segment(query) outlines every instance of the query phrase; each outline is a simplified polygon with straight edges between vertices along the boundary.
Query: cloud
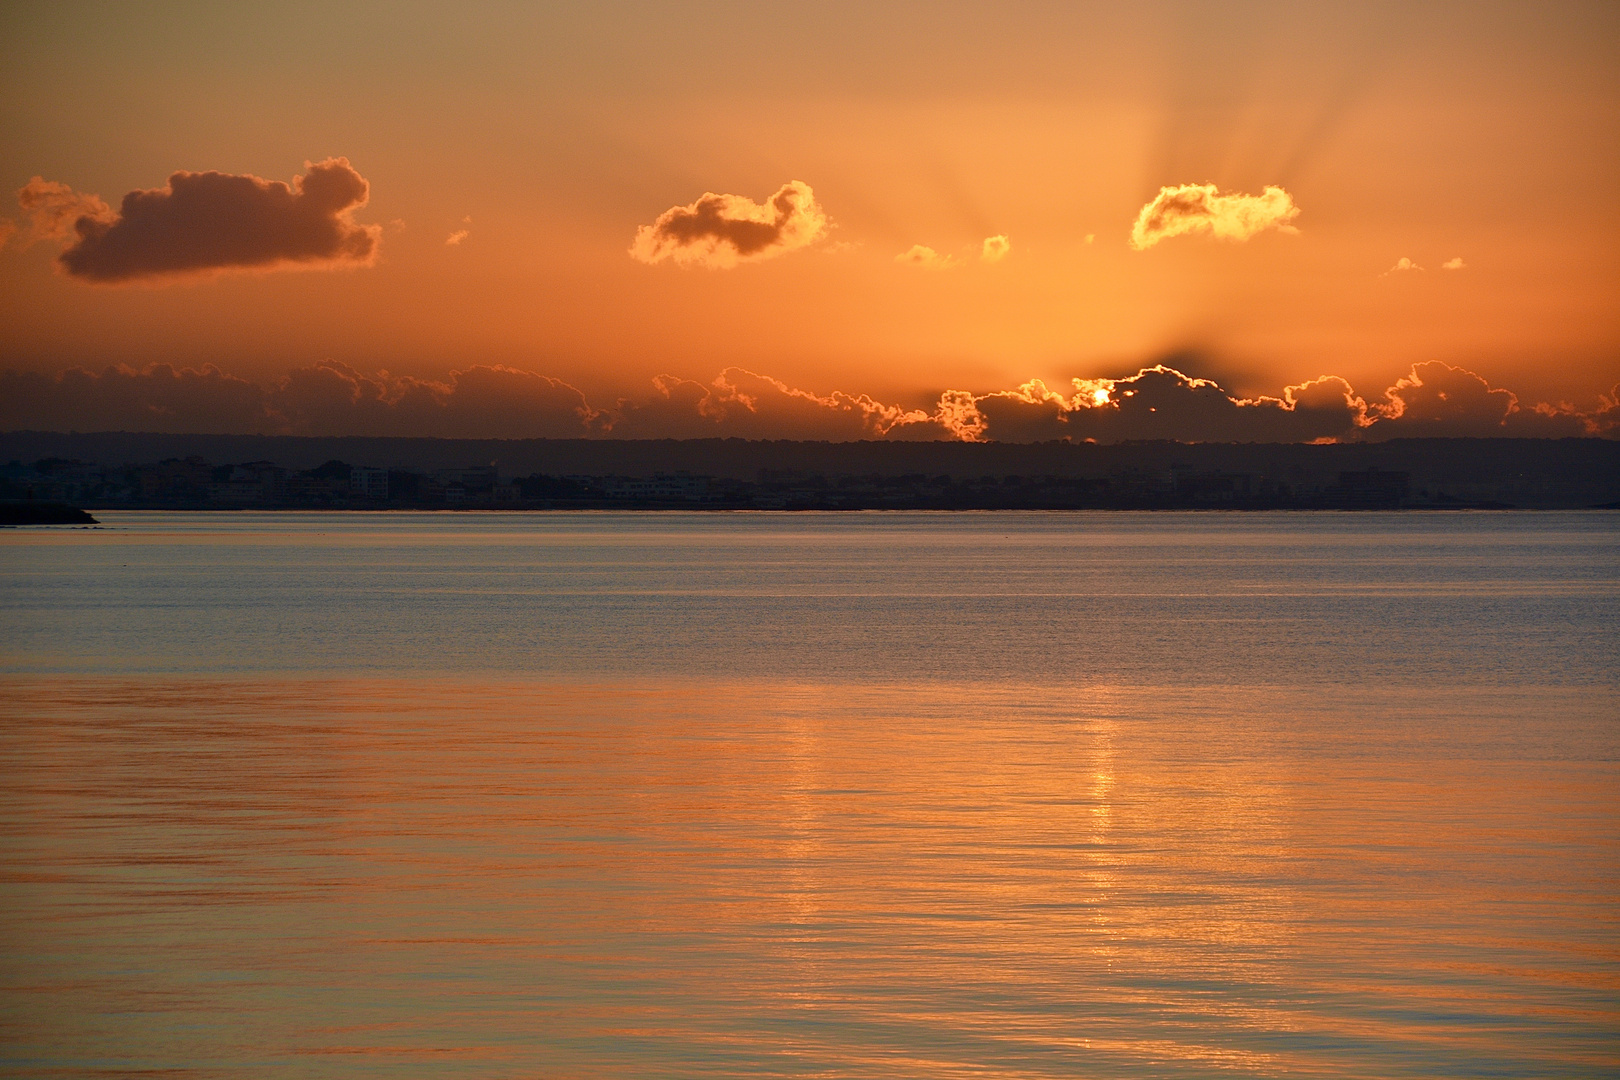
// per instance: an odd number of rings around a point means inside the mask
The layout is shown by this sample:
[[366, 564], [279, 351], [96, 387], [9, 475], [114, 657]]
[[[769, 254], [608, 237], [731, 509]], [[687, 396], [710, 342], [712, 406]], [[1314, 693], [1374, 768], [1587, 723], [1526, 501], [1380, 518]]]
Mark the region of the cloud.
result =
[[1384, 272], [1383, 276], [1389, 276], [1390, 274], [1412, 272], [1423, 272], [1425, 268], [1417, 264], [1407, 257], [1401, 257], [1394, 265]]
[[745, 261], [758, 261], [806, 247], [825, 237], [830, 222], [807, 183], [790, 180], [761, 205], [743, 196], [707, 193], [691, 204], [669, 208], [653, 224], [640, 227], [628, 252], [635, 259], [652, 265], [671, 258], [680, 265], [698, 265], [716, 269], [729, 268]]
[[265, 405], [280, 430], [295, 434], [427, 435], [436, 437], [553, 438], [581, 437], [602, 432], [602, 413], [590, 407], [581, 391], [560, 379], [504, 366], [479, 365], [451, 372], [441, 380], [391, 376], [385, 372], [369, 376], [341, 363], [327, 361], [293, 371], [266, 391]]
[[208, 364], [198, 370], [157, 363], [139, 371], [118, 365], [96, 373], [74, 368], [54, 376], [13, 371], [0, 372], [0, 429], [115, 430], [172, 433], [207, 433], [469, 437], [582, 437], [603, 432], [602, 415], [587, 404], [581, 391], [556, 378], [499, 366], [476, 366], [436, 380], [363, 373], [340, 363], [326, 361], [294, 370], [268, 386], [233, 377]]
[[71, 236], [77, 219], [88, 218], [100, 222], [112, 220], [115, 216], [111, 208], [98, 196], [76, 192], [69, 185], [35, 176], [17, 192], [18, 206], [28, 215], [29, 225], [25, 246], [41, 240], [58, 240]]
[[[1590, 434], [1606, 437], [1620, 437], [1620, 384], [1616, 384], [1607, 394], [1600, 395], [1600, 408], [1585, 416]], [[1562, 411], [1573, 411], [1564, 406]], [[1545, 406], [1538, 405], [1536, 409], [1541, 410]]]
[[[945, 270], [959, 266], [966, 257], [941, 253], [928, 246], [917, 244], [895, 257], [895, 263], [928, 270]], [[996, 235], [983, 239], [977, 256], [981, 262], [992, 264], [1000, 262], [1010, 254], [1011, 246], [1009, 238], [1005, 235]]]
[[110, 367], [99, 373], [74, 368], [52, 375], [13, 371], [0, 372], [0, 427], [11, 429], [102, 431], [257, 433], [275, 430], [265, 408], [265, 389], [257, 384], [225, 373], [210, 364], [200, 369], [178, 369], [168, 364], [154, 364], [139, 372], [127, 367]]
[[1162, 187], [1156, 197], [1142, 208], [1132, 230], [1129, 246], [1142, 251], [1166, 239], [1196, 233], [1209, 234], [1219, 239], [1243, 241], [1263, 230], [1270, 229], [1292, 233], [1298, 231], [1290, 223], [1301, 213], [1289, 193], [1280, 187], [1266, 186], [1261, 195], [1218, 194], [1216, 184]]
[[[351, 213], [368, 202], [370, 184], [343, 158], [331, 158], [316, 164], [306, 163], [307, 173], [288, 184], [252, 176], [212, 172], [175, 172], [164, 188], [132, 191], [124, 197], [117, 215], [82, 211], [71, 221], [76, 240], [58, 259], [69, 274], [92, 282], [115, 283], [174, 274], [225, 270], [369, 265], [375, 258], [382, 227], [353, 223]], [[45, 203], [63, 198], [54, 191], [40, 195]]]
[[906, 437], [941, 438], [944, 434], [925, 411], [886, 404], [864, 394], [850, 394], [839, 391], [823, 394], [796, 388], [780, 380], [738, 367], [729, 367], [707, 384], [666, 375], [654, 380], [655, 395], [639, 401], [621, 400], [606, 420], [606, 430], [616, 437], [735, 437], [765, 439], [847, 440]]
[[1342, 379], [1330, 376], [1285, 389], [1282, 397], [1233, 398], [1212, 380], [1196, 378], [1160, 363], [1121, 379], [1071, 379], [1072, 394], [1052, 389], [1035, 379], [1013, 390], [978, 394], [954, 390], [942, 396], [937, 413], [940, 423], [958, 437], [969, 440], [1034, 441], [1061, 439], [1113, 442], [1135, 439], [1170, 439], [1182, 441], [1296, 442], [1353, 437], [1363, 423], [1365, 404]]
[[1441, 269], [1451, 271], [1463, 269], [1467, 266], [1462, 257], [1458, 256], [1441, 264]]
[[942, 254], [929, 247], [919, 244], [895, 257], [895, 263], [930, 270], [944, 270], [955, 266], [958, 262], [954, 257]]
[[928, 408], [907, 407], [845, 390], [811, 391], [745, 368], [727, 367], [709, 383], [663, 374], [639, 394], [593, 405], [579, 389], [561, 379], [505, 366], [478, 365], [433, 379], [364, 373], [341, 363], [326, 361], [299, 368], [265, 386], [207, 367], [192, 370], [159, 363], [140, 371], [125, 367], [57, 373], [0, 372], [0, 429], [519, 438], [736, 438], [825, 440], [1120, 441], [1149, 439], [1232, 442], [1374, 441], [1413, 436], [1620, 437], [1620, 386], [1590, 414], [1565, 404], [1527, 406], [1474, 372], [1436, 362], [1418, 364], [1370, 404], [1344, 379], [1329, 375], [1286, 387], [1277, 396], [1235, 397], [1211, 379], [1195, 377], [1161, 362], [1120, 378], [1075, 378], [1059, 388], [1034, 379], [1007, 390], [946, 389]]
[[453, 232], [448, 235], [445, 241], [446, 246], [457, 246], [470, 235], [470, 231], [466, 229], [462, 229]]
[[1597, 418], [1584, 416], [1571, 408], [1541, 404], [1525, 409], [1512, 391], [1491, 387], [1485, 378], [1472, 371], [1435, 361], [1417, 364], [1384, 393], [1384, 402], [1372, 407], [1371, 437], [1388, 438], [1433, 435], [1452, 437], [1559, 437], [1603, 434], [1607, 430]]

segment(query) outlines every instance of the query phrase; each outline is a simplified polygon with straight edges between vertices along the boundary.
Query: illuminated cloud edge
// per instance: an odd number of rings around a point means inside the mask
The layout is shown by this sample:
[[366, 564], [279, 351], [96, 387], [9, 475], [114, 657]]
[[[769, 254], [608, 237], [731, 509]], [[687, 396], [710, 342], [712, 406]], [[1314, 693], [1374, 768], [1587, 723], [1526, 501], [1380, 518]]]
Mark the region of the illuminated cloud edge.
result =
[[689, 205], [670, 207], [651, 224], [639, 227], [629, 251], [631, 257], [648, 265], [670, 260], [680, 265], [692, 265], [725, 270], [743, 262], [760, 261], [812, 245], [826, 236], [830, 222], [807, 183], [795, 180], [783, 185], [761, 205], [743, 196], [708, 192]]
[[1285, 387], [1278, 396], [1234, 397], [1214, 382], [1159, 363], [1122, 378], [1074, 379], [1064, 388], [1033, 380], [1011, 389], [989, 391], [945, 390], [929, 408], [906, 408], [863, 393], [809, 391], [743, 368], [729, 366], [708, 382], [660, 375], [643, 395], [593, 404], [581, 390], [561, 379], [505, 366], [476, 365], [436, 380], [365, 373], [328, 360], [295, 370], [266, 386], [207, 365], [199, 369], [156, 364], [141, 370], [116, 365], [97, 372], [76, 368], [53, 374], [0, 371], [0, 429], [517, 438], [739, 438], [847, 441], [867, 439], [1032, 442], [1052, 440], [1114, 442], [1154, 438], [1187, 442], [1346, 442], [1422, 436], [1620, 438], [1620, 385], [1586, 413], [1565, 404], [1527, 404], [1472, 371], [1438, 362], [1420, 363], [1370, 401], [1336, 375]]

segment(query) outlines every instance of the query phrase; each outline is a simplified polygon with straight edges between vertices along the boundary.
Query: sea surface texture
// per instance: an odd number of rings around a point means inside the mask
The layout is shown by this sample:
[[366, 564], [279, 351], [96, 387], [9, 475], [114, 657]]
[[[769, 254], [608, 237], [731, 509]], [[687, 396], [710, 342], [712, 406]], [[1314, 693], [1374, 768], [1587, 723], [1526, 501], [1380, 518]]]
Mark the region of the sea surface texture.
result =
[[106, 514], [102, 530], [10, 530], [0, 540], [0, 1073], [26, 1077], [475, 1078], [1593, 1077], [1620, 1068], [1620, 513], [1437, 514]]

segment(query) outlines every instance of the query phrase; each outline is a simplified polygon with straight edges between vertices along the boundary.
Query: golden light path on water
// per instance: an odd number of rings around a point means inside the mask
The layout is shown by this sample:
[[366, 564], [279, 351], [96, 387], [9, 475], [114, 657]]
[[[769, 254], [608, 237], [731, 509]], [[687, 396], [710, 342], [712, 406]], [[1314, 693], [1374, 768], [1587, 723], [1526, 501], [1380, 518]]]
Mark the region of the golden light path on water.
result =
[[[340, 519], [271, 543], [243, 523], [73, 539], [7, 538], [8, 673], [0, 677], [1, 1065], [18, 1075], [347, 1076], [1588, 1076], [1620, 1069], [1618, 693], [1602, 661], [1616, 590], [1610, 520], [1574, 539], [1458, 532], [1450, 542], [1469, 556], [1383, 586], [1428, 606], [1412, 624], [1385, 614], [1328, 568], [1437, 543], [1421, 530], [1401, 541], [1368, 516], [1340, 528], [1225, 518], [1177, 568], [1120, 577], [1145, 552], [1192, 551], [1179, 518], [1074, 520], [779, 523], [752, 539], [761, 560], [804, 576], [771, 579], [713, 524], [577, 522], [536, 526], [546, 565], [569, 565], [568, 589], [641, 599], [548, 637], [568, 592], [531, 568], [507, 525], [486, 538]], [[457, 600], [377, 628], [384, 639], [431, 631], [456, 658], [485, 645], [486, 670], [376, 670], [383, 646], [321, 630], [371, 617], [360, 592], [333, 585], [348, 549], [397, 587], [436, 586]], [[1083, 603], [1070, 621], [1000, 612], [990, 635], [973, 612], [1031, 556], [1070, 555], [1087, 544], [1119, 586], [1107, 622]], [[231, 591], [250, 593], [259, 620], [185, 671], [154, 669]], [[892, 677], [926, 651], [897, 620], [882, 644], [851, 628], [849, 597], [887, 594], [956, 670]], [[574, 640], [514, 671], [477, 626], [518, 593], [541, 641]], [[1049, 665], [1062, 644], [1019, 666], [1029, 635], [1073, 636], [1090, 626], [1095, 672], [1134, 671], [1144, 655], [1177, 678], [1151, 685]], [[1363, 682], [1297, 678], [1315, 639], [1341, 632], [1363, 641]], [[1244, 562], [1256, 543], [1296, 569], [1288, 595], [1243, 614]], [[756, 626], [726, 673], [703, 667], [689, 624]], [[1432, 639], [1452, 673], [1405, 678], [1376, 658]], [[119, 579], [127, 591], [64, 605], [63, 577]], [[1184, 618], [1129, 618], [1167, 590]], [[349, 640], [351, 671], [309, 645]], [[1511, 649], [1484, 618], [1518, 615]], [[1225, 595], [1212, 633], [1196, 594]], [[645, 569], [654, 561], [679, 564], [684, 589]], [[924, 599], [944, 572], [957, 573], [953, 595]], [[183, 610], [156, 610], [187, 579]], [[94, 671], [74, 633], [100, 644]], [[202, 575], [212, 559], [241, 575]]]

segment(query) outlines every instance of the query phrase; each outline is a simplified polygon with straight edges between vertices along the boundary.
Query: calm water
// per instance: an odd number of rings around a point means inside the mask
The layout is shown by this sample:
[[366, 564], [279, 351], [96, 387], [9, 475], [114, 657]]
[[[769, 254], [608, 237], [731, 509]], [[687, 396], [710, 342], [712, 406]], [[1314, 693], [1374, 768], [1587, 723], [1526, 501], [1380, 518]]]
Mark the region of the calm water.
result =
[[22, 1076], [525, 1078], [628, 1077], [1594, 1076], [1620, 1067], [1620, 514], [386, 515], [106, 513], [107, 529], [0, 531], [0, 1072]]

